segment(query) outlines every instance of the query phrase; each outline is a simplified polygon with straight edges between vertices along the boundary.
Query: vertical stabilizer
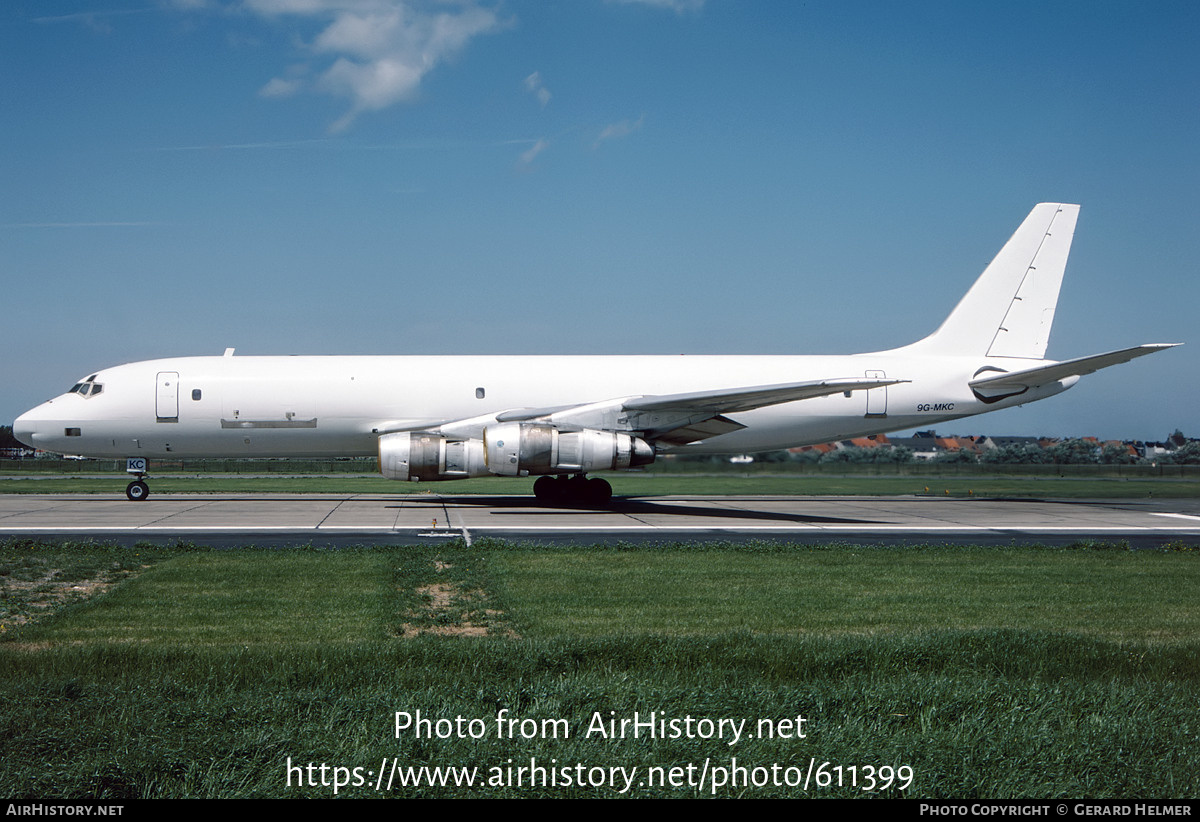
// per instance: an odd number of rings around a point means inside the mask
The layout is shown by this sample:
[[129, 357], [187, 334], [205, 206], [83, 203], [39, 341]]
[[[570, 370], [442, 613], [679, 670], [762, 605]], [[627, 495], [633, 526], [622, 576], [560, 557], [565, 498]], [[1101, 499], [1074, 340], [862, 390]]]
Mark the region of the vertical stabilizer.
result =
[[1036, 206], [936, 332], [915, 345], [931, 352], [1040, 359], [1044, 357], [1079, 210], [1079, 205], [1044, 203]]

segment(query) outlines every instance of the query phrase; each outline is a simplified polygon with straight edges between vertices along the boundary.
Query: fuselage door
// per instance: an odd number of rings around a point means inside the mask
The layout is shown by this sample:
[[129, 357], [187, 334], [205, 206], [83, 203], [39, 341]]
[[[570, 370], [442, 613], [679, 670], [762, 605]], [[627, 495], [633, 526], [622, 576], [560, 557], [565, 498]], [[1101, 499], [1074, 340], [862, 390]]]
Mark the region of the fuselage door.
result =
[[[887, 417], [887, 385], [866, 390], [867, 398], [866, 417], [878, 418]], [[885, 372], [880, 370], [870, 370], [865, 372], [865, 378], [870, 379], [886, 379]]]
[[178, 422], [178, 372], [159, 372], [157, 376], [156, 401], [156, 422]]

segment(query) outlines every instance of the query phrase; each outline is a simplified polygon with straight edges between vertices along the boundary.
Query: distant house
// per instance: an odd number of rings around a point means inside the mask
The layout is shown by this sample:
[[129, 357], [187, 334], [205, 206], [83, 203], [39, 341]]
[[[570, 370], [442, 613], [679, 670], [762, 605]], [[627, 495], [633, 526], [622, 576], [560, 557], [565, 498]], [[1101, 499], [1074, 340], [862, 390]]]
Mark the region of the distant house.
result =
[[844, 440], [837, 443], [838, 447], [843, 448], [855, 447], [862, 448], [893, 447], [886, 434], [878, 434], [865, 437], [854, 438], [849, 440]]
[[1156, 461], [1168, 454], [1174, 449], [1167, 447], [1167, 443], [1161, 442], [1145, 442], [1143, 445], [1143, 457], [1148, 460], [1152, 461]]
[[982, 450], [977, 440], [982, 440], [982, 437], [964, 436], [953, 436], [951, 437], [942, 437], [938, 438], [938, 443], [942, 450], [951, 452], [964, 451], [978, 455]]
[[1025, 448], [1032, 446], [1035, 447], [1043, 447], [1038, 437], [1026, 436], [997, 436], [985, 435], [980, 438], [979, 444], [982, 450], [990, 450], [998, 448], [1010, 447]]
[[913, 437], [893, 437], [890, 441], [893, 446], [907, 448], [912, 454], [914, 459], [921, 461], [933, 459], [945, 450], [945, 446], [940, 441], [933, 430], [917, 431]]
[[813, 453], [823, 455], [838, 450], [843, 450], [851, 448], [890, 448], [894, 445], [884, 433], [863, 437], [789, 449], [789, 453], [796, 454]]
[[789, 453], [798, 454], [814, 453], [819, 455], [823, 455], [837, 449], [839, 444], [832, 442], [815, 445], [805, 446], [789, 449]]

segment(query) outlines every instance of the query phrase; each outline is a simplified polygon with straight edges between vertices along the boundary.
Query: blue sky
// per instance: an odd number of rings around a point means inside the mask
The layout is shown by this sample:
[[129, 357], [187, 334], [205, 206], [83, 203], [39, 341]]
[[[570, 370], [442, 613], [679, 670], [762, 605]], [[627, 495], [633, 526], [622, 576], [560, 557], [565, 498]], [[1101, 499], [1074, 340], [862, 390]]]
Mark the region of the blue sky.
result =
[[1083, 206], [1048, 355], [1065, 359], [1146, 342], [1190, 344], [1088, 377], [1061, 398], [942, 427], [943, 433], [1043, 434], [1160, 439], [1176, 428], [1200, 437], [1197, 241], [1200, 237], [1200, 6], [1192, 2], [735, 2], [731, 0], [396, 2], [381, 0], [212, 0], [91, 2], [8, 0], [0, 8], [0, 267], [4, 288], [2, 422], [103, 366], [164, 355], [238, 353], [849, 353], [903, 345], [933, 330], [1036, 202], [1066, 200]]

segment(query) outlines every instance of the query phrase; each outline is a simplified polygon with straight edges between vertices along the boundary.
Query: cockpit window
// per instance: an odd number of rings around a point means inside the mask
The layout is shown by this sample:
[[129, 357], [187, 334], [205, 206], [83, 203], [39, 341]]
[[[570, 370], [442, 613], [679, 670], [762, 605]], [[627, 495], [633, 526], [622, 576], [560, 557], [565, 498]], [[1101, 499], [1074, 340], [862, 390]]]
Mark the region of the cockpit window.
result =
[[66, 393], [76, 393], [86, 397], [93, 396], [102, 392], [104, 385], [94, 382], [97, 375], [93, 375], [84, 381], [76, 384]]

